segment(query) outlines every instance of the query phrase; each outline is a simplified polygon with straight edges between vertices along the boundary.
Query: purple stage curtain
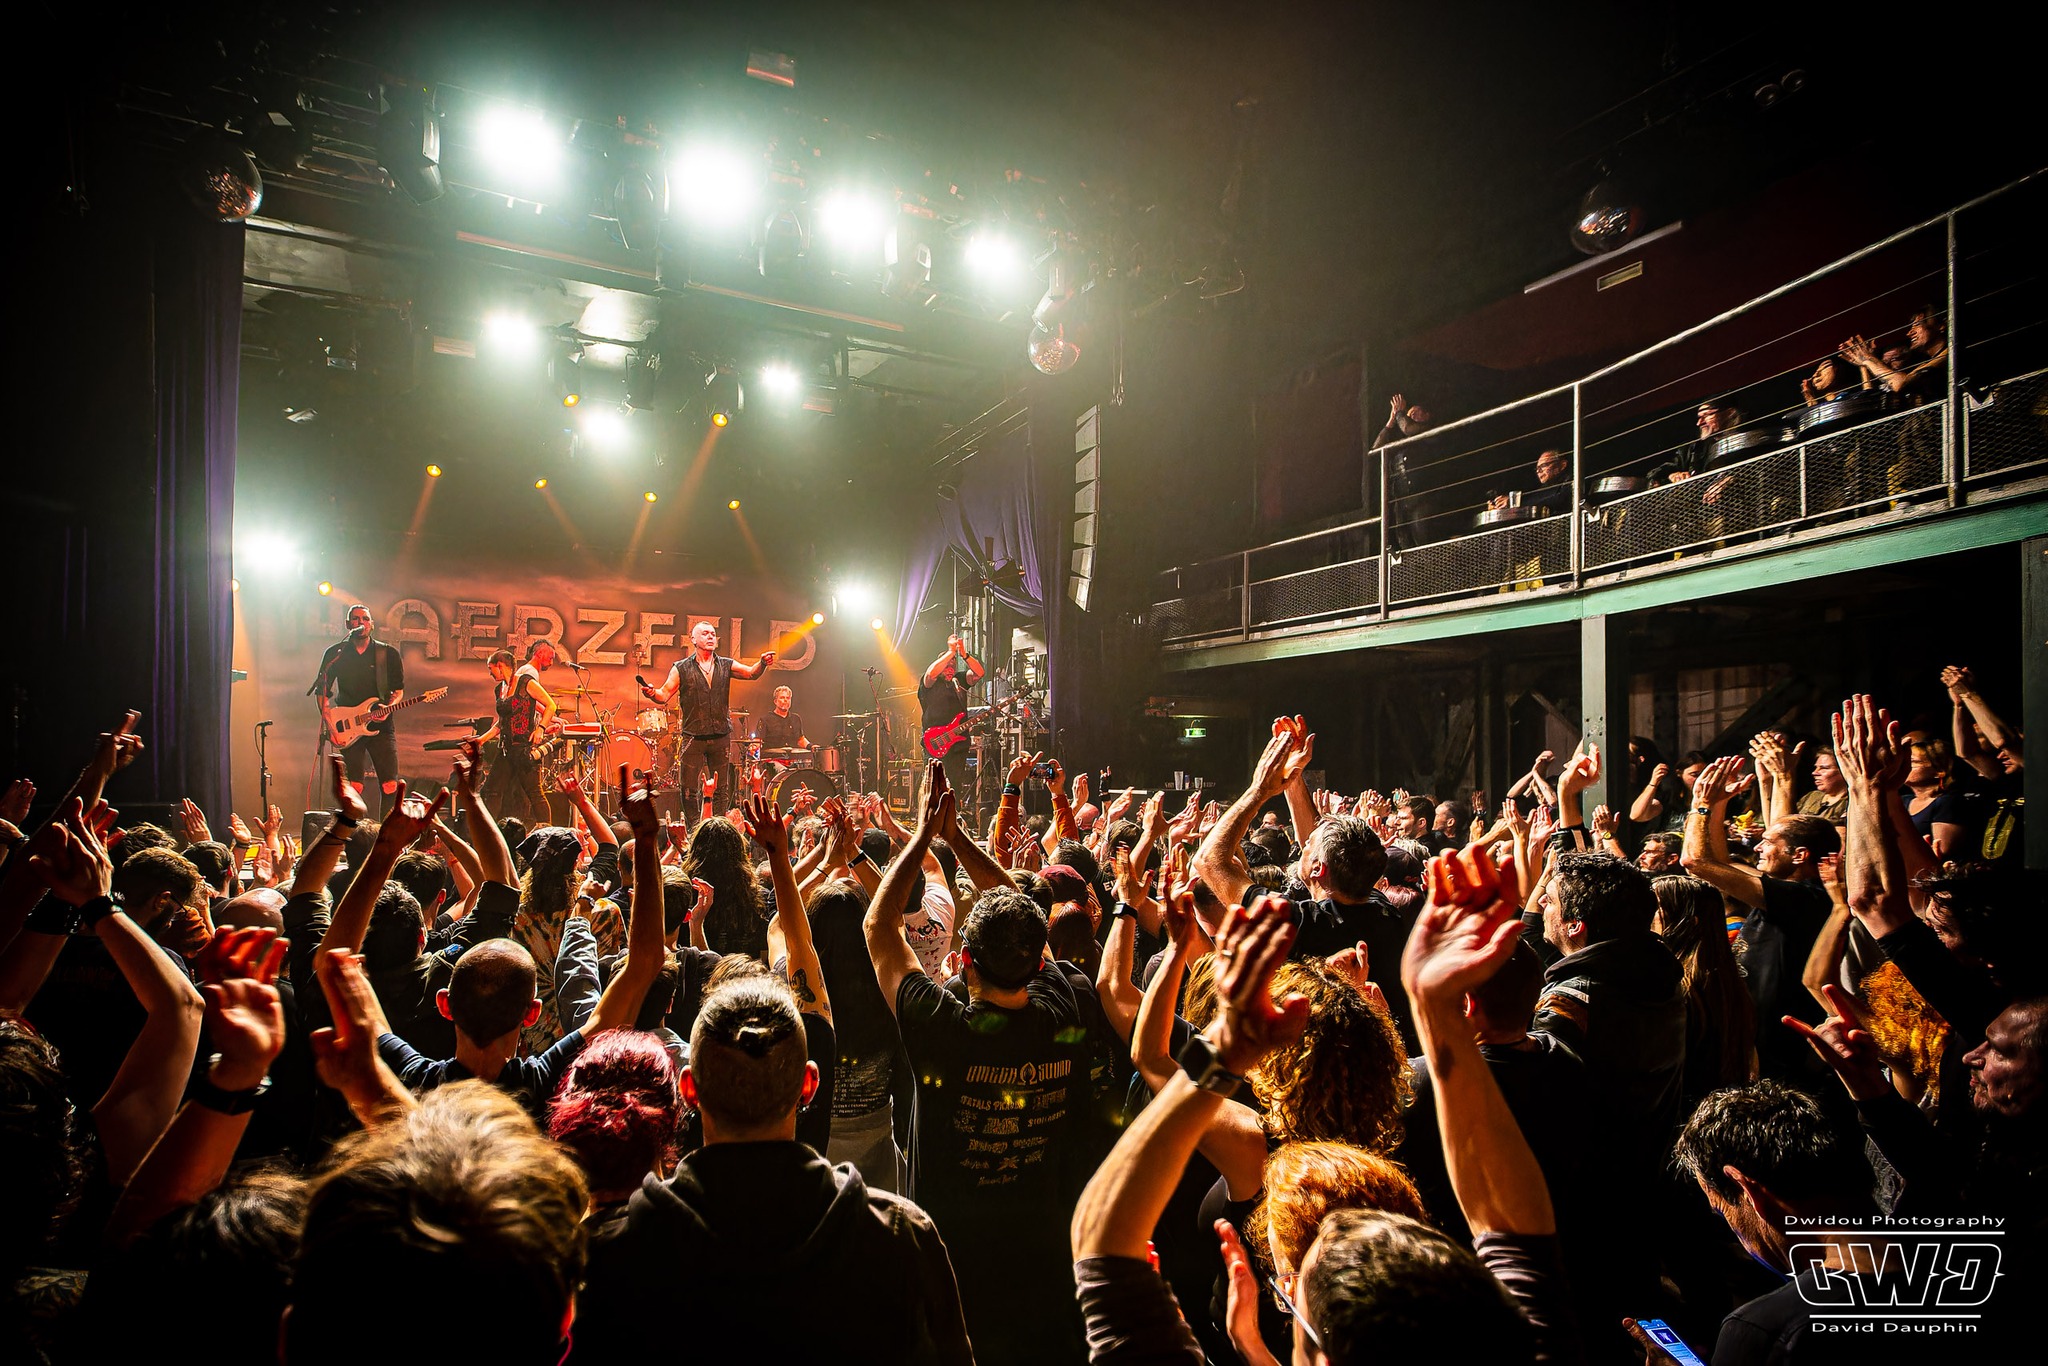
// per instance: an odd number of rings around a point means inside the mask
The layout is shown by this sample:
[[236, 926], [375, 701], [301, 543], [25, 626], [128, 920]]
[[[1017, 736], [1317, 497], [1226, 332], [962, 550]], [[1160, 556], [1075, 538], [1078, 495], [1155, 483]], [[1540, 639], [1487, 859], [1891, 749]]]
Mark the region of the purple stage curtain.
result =
[[1042, 615], [1045, 589], [1039, 547], [1034, 530], [1038, 499], [1034, 483], [1029, 426], [989, 442], [955, 472], [958, 496], [949, 500], [932, 494], [919, 530], [905, 556], [892, 637], [898, 650], [905, 648], [917, 627], [921, 608], [931, 603], [948, 551], [957, 552], [983, 578], [996, 579], [996, 569], [1015, 567], [1022, 581], [994, 583], [992, 593], [1011, 610], [1036, 619]]

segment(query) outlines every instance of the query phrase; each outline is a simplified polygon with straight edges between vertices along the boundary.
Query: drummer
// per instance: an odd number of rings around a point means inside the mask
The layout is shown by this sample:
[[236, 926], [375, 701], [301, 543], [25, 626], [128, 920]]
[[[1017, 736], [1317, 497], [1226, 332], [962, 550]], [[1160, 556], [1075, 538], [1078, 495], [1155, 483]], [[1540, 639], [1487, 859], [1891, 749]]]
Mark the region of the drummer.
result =
[[[1554, 448], [1547, 448], [1538, 455], [1533, 467], [1535, 488], [1521, 493], [1519, 502], [1520, 507], [1536, 509], [1533, 516], [1551, 516], [1569, 512], [1571, 506], [1570, 453]], [[1489, 508], [1498, 509], [1509, 507], [1515, 501], [1510, 494], [1502, 493], [1494, 496], [1489, 503]]]
[[764, 751], [810, 749], [811, 744], [805, 735], [801, 716], [792, 710], [793, 692], [789, 686], [779, 686], [773, 692], [773, 711], [761, 719], [755, 738]]

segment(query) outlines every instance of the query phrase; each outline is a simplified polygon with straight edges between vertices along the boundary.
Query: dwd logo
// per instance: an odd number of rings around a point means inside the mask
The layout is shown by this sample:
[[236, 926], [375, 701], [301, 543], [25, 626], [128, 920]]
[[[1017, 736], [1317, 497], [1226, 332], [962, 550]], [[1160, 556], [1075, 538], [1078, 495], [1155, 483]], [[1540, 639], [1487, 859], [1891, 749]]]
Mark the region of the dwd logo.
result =
[[1856, 1275], [1824, 1265], [1830, 1244], [1800, 1242], [1790, 1246], [1790, 1264], [1795, 1277], [1810, 1272], [1813, 1279], [1795, 1281], [1802, 1299], [1811, 1306], [1844, 1309], [1936, 1310], [1974, 1307], [1986, 1304], [2001, 1273], [2001, 1249], [1996, 1243], [1905, 1238], [1840, 1243], [1852, 1253], [1856, 1265], [1876, 1266], [1876, 1275]]

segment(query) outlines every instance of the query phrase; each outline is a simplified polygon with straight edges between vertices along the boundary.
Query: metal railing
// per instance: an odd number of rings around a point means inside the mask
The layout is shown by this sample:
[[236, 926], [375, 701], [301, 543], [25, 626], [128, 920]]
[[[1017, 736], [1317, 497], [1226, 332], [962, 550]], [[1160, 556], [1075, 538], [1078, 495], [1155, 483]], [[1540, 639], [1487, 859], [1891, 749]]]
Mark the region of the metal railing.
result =
[[[1167, 648], [1190, 648], [1474, 606], [1506, 595], [1568, 593], [1594, 582], [1687, 569], [1710, 557], [1758, 553], [1907, 518], [1940, 516], [1965, 503], [2048, 490], [2048, 296], [2032, 244], [2048, 231], [2043, 179], [2032, 175], [1861, 249], [1575, 381], [1387, 443], [1374, 453], [1378, 497], [1357, 520], [1160, 573], [1149, 618], [1154, 639]], [[1838, 390], [1841, 411], [1815, 409], [1796, 380], [1854, 332], [1883, 348], [1915, 309], [1938, 300], [1947, 321], [1947, 360], [1898, 395], [1877, 384]], [[1684, 440], [1702, 398], [1748, 409], [1740, 451]], [[1497, 487], [1547, 449], [1570, 454], [1569, 484], [1559, 480], [1511, 499]], [[1654, 468], [1671, 480], [1641, 487]]]

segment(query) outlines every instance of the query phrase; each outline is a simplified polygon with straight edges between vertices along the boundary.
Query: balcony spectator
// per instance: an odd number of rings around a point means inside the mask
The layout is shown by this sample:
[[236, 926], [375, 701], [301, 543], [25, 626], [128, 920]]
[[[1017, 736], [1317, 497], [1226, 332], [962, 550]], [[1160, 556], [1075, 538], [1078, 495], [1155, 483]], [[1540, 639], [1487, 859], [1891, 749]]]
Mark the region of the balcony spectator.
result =
[[1870, 387], [1870, 377], [1868, 371], [1860, 371], [1841, 357], [1831, 354], [1821, 358], [1811, 375], [1799, 381], [1803, 403], [1809, 408], [1844, 397], [1852, 391]]
[[[1389, 543], [1397, 549], [1419, 544], [1422, 515], [1418, 470], [1410, 466], [1411, 453], [1403, 448], [1386, 456], [1385, 482], [1388, 507], [1382, 510], [1389, 520]], [[1433, 424], [1431, 412], [1420, 405], [1409, 405], [1401, 393], [1390, 398], [1390, 416], [1370, 445], [1375, 450], [1396, 441], [1419, 434]]]
[[1716, 399], [1700, 403], [1696, 413], [1697, 439], [1673, 452], [1669, 458], [1649, 471], [1651, 485], [1676, 483], [1713, 469], [1716, 463], [1713, 451], [1713, 441], [1732, 432], [1744, 421], [1741, 409]]
[[[1533, 487], [1520, 491], [1519, 506], [1536, 508], [1539, 516], [1557, 515], [1569, 512], [1572, 502], [1571, 453], [1554, 448], [1546, 448], [1538, 456], [1533, 466]], [[1488, 507], [1498, 509], [1510, 506], [1516, 499], [1508, 492], [1493, 496]]]
[[1948, 353], [1943, 314], [1930, 308], [1916, 313], [1907, 326], [1907, 348], [1888, 350], [1880, 355], [1870, 340], [1860, 335], [1850, 337], [1838, 350], [1841, 358], [1862, 370], [1866, 387], [1873, 381], [1895, 394], [1905, 395], [1914, 405], [1942, 397], [1940, 389]]

